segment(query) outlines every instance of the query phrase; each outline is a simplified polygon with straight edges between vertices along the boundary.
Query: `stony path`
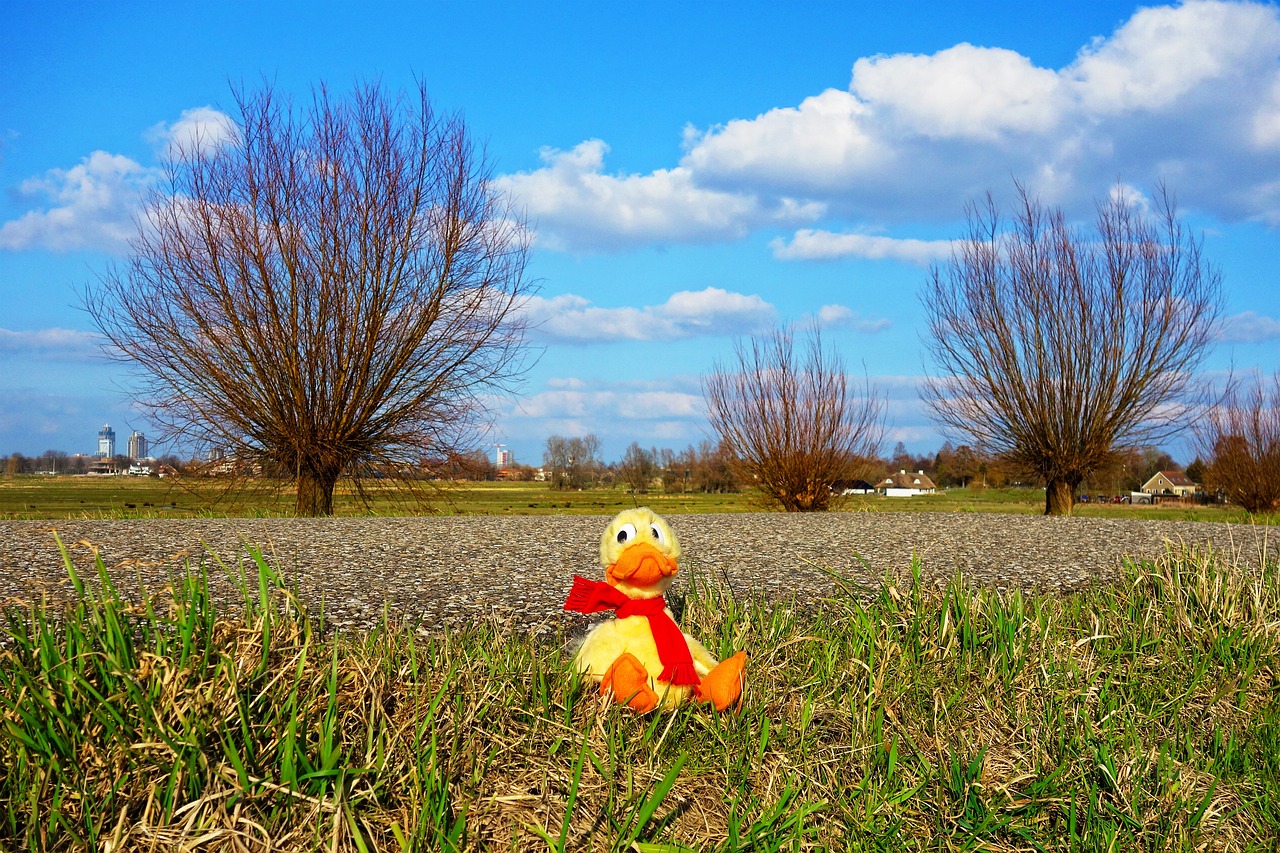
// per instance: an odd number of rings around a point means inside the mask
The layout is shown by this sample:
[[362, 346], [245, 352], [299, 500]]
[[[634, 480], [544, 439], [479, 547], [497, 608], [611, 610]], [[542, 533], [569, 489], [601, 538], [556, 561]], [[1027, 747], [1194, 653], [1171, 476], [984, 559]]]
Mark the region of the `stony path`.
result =
[[[232, 567], [243, 556], [245, 542], [257, 546], [294, 581], [308, 606], [322, 605], [330, 624], [345, 629], [376, 624], [386, 607], [393, 616], [435, 627], [493, 615], [532, 632], [552, 631], [567, 618], [560, 609], [574, 572], [598, 578], [598, 538], [609, 518], [600, 516], [79, 521], [0, 521], [0, 600], [63, 599], [72, 592], [52, 536], [55, 528], [79, 565], [92, 566], [90, 545], [97, 547], [122, 591], [161, 587], [188, 559], [194, 565], [216, 553]], [[905, 571], [916, 553], [928, 580], [946, 579], [960, 569], [978, 585], [1033, 590], [1068, 590], [1114, 577], [1123, 557], [1156, 557], [1171, 545], [1208, 546], [1255, 565], [1266, 548], [1275, 553], [1266, 528], [1246, 525], [956, 513], [839, 513], [804, 515], [750, 513], [673, 516], [669, 518], [683, 544], [682, 570], [725, 578], [739, 594], [803, 602], [831, 594], [832, 581], [819, 565], [871, 588], [889, 571]], [[218, 598], [233, 599], [232, 587], [215, 567], [213, 586]]]

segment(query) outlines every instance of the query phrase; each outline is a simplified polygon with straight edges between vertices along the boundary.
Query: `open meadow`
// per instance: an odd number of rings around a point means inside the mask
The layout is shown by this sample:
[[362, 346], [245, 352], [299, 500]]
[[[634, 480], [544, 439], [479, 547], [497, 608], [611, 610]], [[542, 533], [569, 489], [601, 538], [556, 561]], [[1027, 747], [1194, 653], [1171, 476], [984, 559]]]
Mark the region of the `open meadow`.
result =
[[[294, 515], [293, 485], [264, 479], [235, 484], [215, 479], [180, 478], [63, 476], [23, 476], [0, 479], [0, 519], [255, 517], [286, 517]], [[560, 490], [538, 482], [425, 482], [413, 494], [400, 485], [375, 483], [364, 485], [366, 502], [347, 484], [340, 483], [335, 498], [336, 516], [388, 516], [424, 514], [469, 515], [611, 514], [640, 503], [664, 514], [758, 511], [763, 506], [753, 491], [723, 494], [654, 491], [636, 495], [624, 487]], [[979, 512], [1041, 514], [1044, 508], [1044, 491], [1037, 488], [967, 488], [911, 497], [849, 496], [843, 511], [899, 512]], [[1079, 504], [1073, 512], [1084, 517], [1211, 521], [1248, 521], [1248, 517], [1237, 508], [1224, 505], [1197, 506], [1105, 504]]]

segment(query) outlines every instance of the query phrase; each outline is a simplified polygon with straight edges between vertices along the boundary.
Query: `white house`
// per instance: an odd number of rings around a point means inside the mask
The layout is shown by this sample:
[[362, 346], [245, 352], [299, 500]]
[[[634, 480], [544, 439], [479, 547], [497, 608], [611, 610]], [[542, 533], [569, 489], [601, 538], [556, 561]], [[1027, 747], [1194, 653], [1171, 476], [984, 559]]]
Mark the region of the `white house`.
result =
[[907, 497], [922, 494], [931, 494], [936, 492], [936, 484], [922, 470], [914, 473], [908, 472], [904, 469], [895, 474], [891, 475], [882, 480], [877, 486], [877, 490], [888, 497]]
[[1197, 492], [1197, 484], [1193, 481], [1182, 471], [1171, 470], [1158, 472], [1141, 487], [1142, 492], [1152, 495], [1175, 495], [1179, 497], [1185, 497], [1193, 495]]

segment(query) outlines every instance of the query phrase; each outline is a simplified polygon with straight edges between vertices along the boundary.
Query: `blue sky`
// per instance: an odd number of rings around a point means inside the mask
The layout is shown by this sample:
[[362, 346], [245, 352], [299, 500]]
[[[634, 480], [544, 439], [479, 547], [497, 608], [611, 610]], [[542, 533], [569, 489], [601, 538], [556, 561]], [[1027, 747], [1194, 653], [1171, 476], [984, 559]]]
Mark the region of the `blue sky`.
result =
[[124, 435], [149, 426], [127, 403], [125, 371], [100, 359], [78, 295], [123, 250], [140, 193], [155, 182], [163, 146], [230, 105], [229, 84], [271, 80], [280, 91], [302, 96], [317, 82], [339, 89], [373, 78], [396, 90], [424, 80], [438, 108], [461, 111], [492, 159], [499, 184], [527, 213], [536, 237], [530, 271], [542, 288], [527, 310], [543, 324], [534, 341], [544, 352], [518, 399], [498, 400], [492, 441], [508, 444], [519, 461], [538, 464], [547, 435], [599, 434], [606, 459], [617, 459], [630, 442], [679, 448], [706, 438], [698, 378], [731, 353], [733, 336], [816, 317], [851, 369], [868, 374], [889, 396], [890, 438], [919, 453], [943, 441], [918, 404], [916, 388], [924, 372], [918, 288], [962, 228], [965, 203], [989, 191], [1007, 199], [1016, 179], [1084, 223], [1117, 183], [1146, 194], [1164, 180], [1224, 275], [1227, 319], [1206, 370], [1276, 369], [1280, 340], [1280, 233], [1280, 10], [1270, 4], [1201, 2], [1143, 7], [1119, 2], [1063, 3], [1029, 14], [1025, 3], [313, 2], [87, 3], [12, 0], [0, 5], [0, 433], [0, 453], [93, 452], [102, 422]]

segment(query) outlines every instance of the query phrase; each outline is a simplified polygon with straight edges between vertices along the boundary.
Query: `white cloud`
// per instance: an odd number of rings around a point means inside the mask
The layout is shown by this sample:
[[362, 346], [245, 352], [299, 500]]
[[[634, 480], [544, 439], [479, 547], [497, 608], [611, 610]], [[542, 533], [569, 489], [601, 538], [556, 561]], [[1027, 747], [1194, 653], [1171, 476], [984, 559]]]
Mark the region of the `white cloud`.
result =
[[1109, 38], [1099, 39], [1082, 49], [1075, 62], [1062, 73], [1073, 85], [1087, 113], [1097, 116], [1166, 110], [1180, 100], [1205, 91], [1222, 81], [1274, 78], [1276, 71], [1275, 53], [1280, 43], [1280, 25], [1273, 7], [1250, 3], [1226, 2], [1188, 2], [1180, 5], [1140, 9]]
[[751, 193], [714, 190], [697, 185], [689, 168], [660, 169], [645, 175], [613, 175], [603, 172], [608, 146], [600, 140], [586, 140], [569, 151], [548, 148], [542, 151], [543, 169], [498, 177], [495, 182], [528, 216], [542, 246], [561, 249], [620, 249], [642, 244], [685, 243], [736, 239], [746, 235], [752, 228], [767, 224], [794, 224], [813, 220], [823, 212], [820, 206], [784, 200], [765, 203]]
[[858, 60], [854, 65], [851, 92], [873, 110], [884, 109], [885, 119], [898, 123], [897, 132], [936, 138], [958, 137], [990, 142], [1007, 133], [1045, 133], [1054, 130], [1062, 114], [1059, 76], [1052, 71], [1035, 67], [1026, 57], [1006, 49], [977, 47], [964, 43], [928, 56], [907, 54]]
[[896, 238], [858, 233], [838, 233], [824, 230], [800, 229], [788, 241], [776, 237], [770, 244], [775, 258], [783, 260], [828, 260], [851, 257], [878, 260], [896, 260], [924, 266], [950, 257], [953, 242], [944, 240], [932, 241]]
[[797, 108], [776, 108], [751, 120], [737, 119], [699, 134], [687, 128], [685, 134], [687, 152], [681, 164], [715, 185], [784, 188], [801, 196], [834, 186], [845, 186], [855, 179], [872, 178], [877, 170], [891, 166], [892, 152], [874, 133], [874, 122], [868, 107], [848, 92], [831, 89], [806, 99]]
[[821, 306], [816, 316], [821, 326], [829, 328], [849, 328], [860, 332], [872, 334], [886, 330], [892, 326], [891, 321], [885, 318], [877, 319], [868, 318], [846, 306], [835, 304]]
[[[0, 224], [0, 250], [16, 251], [39, 249], [58, 251], [96, 250], [119, 254], [127, 251], [129, 239], [137, 233], [134, 218], [140, 211], [144, 193], [163, 178], [161, 168], [146, 166], [129, 157], [100, 150], [87, 155], [77, 166], [51, 169], [41, 176], [27, 179], [17, 187], [17, 197], [31, 200], [33, 209], [15, 219]], [[184, 148], [207, 149], [232, 137], [236, 127], [228, 116], [208, 106], [185, 110], [175, 122], [156, 124], [142, 135], [156, 146], [158, 155], [162, 158]]]
[[[1002, 194], [1019, 178], [1048, 202], [1089, 217], [1093, 200], [1117, 179], [1144, 188], [1164, 179], [1190, 208], [1224, 218], [1280, 221], [1280, 8], [1266, 3], [1192, 0], [1174, 5], [1140, 8], [1114, 30], [1081, 45], [1072, 61], [1059, 68], [1040, 67], [1017, 51], [962, 43], [928, 54], [849, 56], [849, 78], [791, 104], [699, 128], [683, 128], [683, 155], [670, 166], [642, 173], [611, 172], [606, 168], [607, 142], [590, 138], [568, 149], [544, 148], [540, 167], [494, 179], [528, 215], [540, 246], [569, 251], [620, 250], [640, 246], [737, 240], [760, 229], [804, 229], [774, 247], [776, 258], [875, 257], [918, 263], [939, 247], [891, 238], [894, 224], [924, 217], [939, 223], [959, 219], [965, 204], [989, 190]], [[153, 172], [129, 159], [97, 151], [79, 166], [28, 182], [23, 193], [48, 196], [48, 204], [0, 227], [0, 249], [93, 247], [118, 250], [131, 229], [129, 217]], [[205, 105], [152, 128], [147, 136], [165, 151], [176, 144], [214, 143], [234, 131], [225, 115]]]
[[90, 249], [118, 252], [126, 248], [128, 240], [135, 232], [132, 216], [138, 208], [143, 193], [158, 177], [156, 170], [145, 167], [130, 158], [96, 150], [71, 169], [51, 169], [43, 176], [26, 180], [19, 187], [20, 196], [46, 199], [47, 206], [0, 225], [0, 249], [13, 251], [36, 248], [64, 251]]
[[623, 448], [635, 440], [646, 446], [682, 446], [700, 441], [705, 435], [704, 404], [697, 377], [673, 376], [658, 381], [628, 380], [610, 380], [586, 377], [558, 377], [547, 381], [541, 391], [501, 406], [500, 424], [505, 435], [535, 436], [596, 434], [606, 445], [605, 457], [619, 458]]
[[230, 116], [210, 106], [203, 106], [184, 110], [178, 120], [168, 124], [161, 122], [151, 127], [144, 136], [157, 147], [159, 155], [166, 158], [193, 152], [209, 153], [224, 143], [236, 139], [238, 128]]
[[594, 342], [680, 339], [703, 335], [723, 335], [755, 331], [773, 322], [776, 316], [775, 308], [757, 295], [747, 295], [712, 287], [699, 291], [682, 291], [672, 294], [664, 304], [653, 306], [598, 307], [583, 297], [571, 294], [550, 297], [532, 296], [521, 309], [542, 335], [555, 340], [570, 342]]
[[1274, 81], [1264, 97], [1250, 124], [1250, 139], [1256, 149], [1264, 151], [1270, 149], [1280, 148], [1280, 79]]
[[0, 328], [0, 357], [12, 355], [24, 355], [42, 359], [64, 361], [77, 361], [95, 358], [101, 354], [102, 339], [95, 333], [84, 331], [53, 328], [25, 331], [17, 331]]
[[529, 417], [594, 418], [633, 420], [651, 420], [693, 417], [700, 415], [702, 404], [700, 395], [674, 391], [658, 391], [604, 386], [590, 387], [585, 382], [579, 390], [548, 390], [523, 399], [520, 404], [520, 412]]
[[1118, 178], [1144, 188], [1165, 179], [1190, 206], [1229, 219], [1280, 221], [1280, 189], [1272, 183], [1280, 168], [1280, 9], [1267, 3], [1189, 2], [1140, 10], [1114, 32], [1084, 45], [1071, 63], [1060, 69], [1042, 68], [1012, 51], [961, 44], [932, 54], [904, 54], [856, 59], [848, 91], [829, 89], [792, 108], [781, 108], [686, 134], [687, 150], [681, 163], [700, 185], [728, 192], [768, 194], [823, 202], [831, 215], [879, 227], [919, 217], [948, 221], [959, 217], [965, 203], [989, 191], [1009, 191], [1013, 176], [1050, 202], [1088, 216], [1095, 197]]
[[551, 377], [546, 380], [545, 384], [547, 388], [577, 390], [586, 387], [586, 383], [582, 379], [575, 377]]
[[1220, 329], [1218, 339], [1224, 342], [1233, 342], [1254, 343], [1280, 339], [1280, 320], [1258, 314], [1253, 311], [1247, 311], [1224, 318]]

